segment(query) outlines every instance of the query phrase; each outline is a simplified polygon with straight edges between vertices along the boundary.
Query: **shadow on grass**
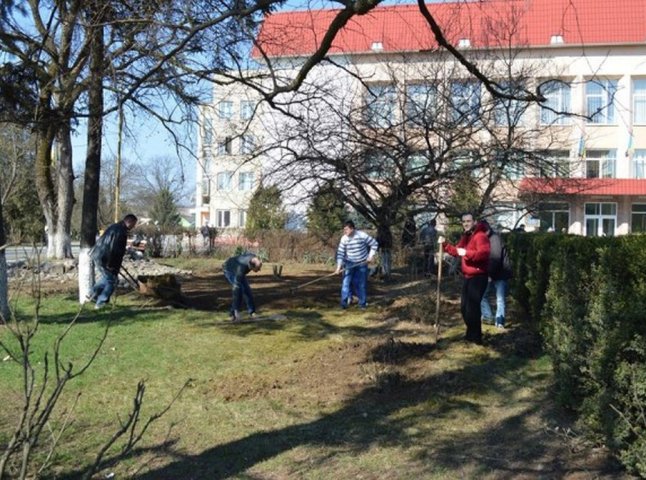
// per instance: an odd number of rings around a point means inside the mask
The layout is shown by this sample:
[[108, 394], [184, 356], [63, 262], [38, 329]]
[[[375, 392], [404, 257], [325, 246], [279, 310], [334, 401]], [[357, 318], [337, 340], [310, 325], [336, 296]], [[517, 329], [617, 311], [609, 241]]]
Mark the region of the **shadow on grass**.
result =
[[[185, 455], [178, 451], [168, 452], [168, 443], [156, 453], [173, 459], [172, 463], [132, 477], [141, 480], [156, 480], [185, 478], [222, 479], [241, 475], [250, 468], [298, 447], [325, 448], [319, 457], [303, 460], [307, 465], [291, 465], [297, 471], [313, 467], [326, 468], [327, 463], [337, 452], [350, 457], [376, 448], [409, 447], [409, 463], [422, 478], [435, 472], [449, 472], [457, 478], [465, 478], [463, 474], [490, 475], [497, 479], [530, 478], [563, 478], [567, 470], [557, 457], [567, 451], [554, 452], [554, 445], [543, 427], [535, 425], [536, 417], [540, 418], [543, 402], [549, 403], [548, 392], [540, 394], [542, 398], [521, 398], [508, 404], [514, 413], [505, 417], [486, 430], [469, 428], [469, 421], [486, 415], [483, 405], [476, 400], [482, 395], [491, 395], [495, 398], [513, 398], [533, 382], [545, 380], [522, 375], [528, 359], [519, 357], [502, 357], [427, 376], [415, 381], [396, 376], [387, 389], [376, 387], [366, 388], [348, 401], [337, 411], [310, 422], [252, 434], [214, 447], [195, 455]], [[598, 477], [609, 468], [607, 464], [583, 467], [590, 478]], [[418, 427], [429, 422], [455, 423], [455, 427], [435, 431]], [[431, 346], [423, 345], [408, 355], [396, 355], [401, 359], [424, 356], [432, 350]], [[378, 348], [369, 352], [372, 357], [392, 361], [393, 357]], [[438, 355], [452, 345], [454, 340], [447, 338], [439, 348]], [[381, 348], [396, 351], [405, 347], [391, 344]]]

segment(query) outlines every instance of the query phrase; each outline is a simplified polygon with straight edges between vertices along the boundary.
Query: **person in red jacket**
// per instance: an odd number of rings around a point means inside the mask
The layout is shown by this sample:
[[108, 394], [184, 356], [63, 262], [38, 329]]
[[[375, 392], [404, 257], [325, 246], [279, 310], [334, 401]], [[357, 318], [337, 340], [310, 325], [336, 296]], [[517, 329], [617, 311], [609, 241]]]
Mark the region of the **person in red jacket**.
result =
[[480, 305], [488, 282], [488, 267], [490, 252], [490, 244], [485, 224], [475, 222], [473, 214], [465, 213], [461, 218], [464, 233], [456, 245], [446, 244], [443, 237], [439, 237], [438, 242], [445, 243], [444, 250], [450, 255], [461, 258], [461, 267], [464, 278], [461, 295], [461, 313], [466, 326], [466, 340], [478, 344], [482, 344], [481, 309]]

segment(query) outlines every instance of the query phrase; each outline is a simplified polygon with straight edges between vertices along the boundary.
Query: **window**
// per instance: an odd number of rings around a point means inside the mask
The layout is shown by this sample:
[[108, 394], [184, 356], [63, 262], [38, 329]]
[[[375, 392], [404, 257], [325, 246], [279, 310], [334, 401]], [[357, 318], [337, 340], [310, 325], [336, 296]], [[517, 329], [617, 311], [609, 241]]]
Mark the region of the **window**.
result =
[[247, 210], [239, 210], [238, 213], [238, 226], [241, 228], [245, 227], [247, 218]]
[[646, 150], [642, 149], [636, 149], [633, 155], [631, 168], [632, 172], [632, 178], [641, 179], [646, 179]]
[[248, 120], [252, 118], [254, 112], [255, 106], [255, 102], [250, 101], [246, 101], [242, 100], [240, 104], [240, 118], [243, 120]]
[[218, 145], [218, 154], [221, 155], [231, 155], [232, 153], [232, 138], [230, 137], [225, 137]]
[[454, 174], [459, 173], [468, 172], [474, 176], [477, 176], [479, 167], [481, 166], [476, 152], [471, 150], [458, 150], [451, 154], [451, 164], [450, 169]]
[[586, 83], [586, 114], [589, 118], [587, 123], [602, 124], [615, 124], [614, 97], [617, 91], [617, 84], [616, 80], [591, 80]]
[[633, 80], [633, 122], [636, 124], [646, 124], [646, 79]]
[[539, 161], [539, 176], [550, 178], [557, 177], [570, 177], [570, 168], [569, 152], [566, 150], [549, 150], [544, 152], [543, 153]]
[[587, 151], [585, 160], [586, 166], [586, 178], [616, 178], [616, 151], [614, 150], [595, 150]]
[[379, 128], [385, 128], [391, 126], [395, 120], [396, 98], [396, 92], [393, 85], [374, 85], [369, 87], [365, 97], [366, 110], [365, 111], [365, 119], [368, 125]]
[[422, 175], [429, 169], [430, 160], [428, 152], [415, 152], [408, 157], [406, 166], [406, 170], [409, 175], [413, 175], [418, 176]]
[[616, 220], [616, 203], [585, 203], [585, 214], [584, 218], [585, 224], [585, 236], [615, 236]]
[[251, 154], [255, 147], [255, 139], [252, 135], [246, 134], [248, 135], [243, 135], [240, 139], [240, 154]]
[[208, 151], [203, 151], [202, 158], [203, 158], [203, 162], [202, 167], [203, 165], [202, 175], [205, 176], [209, 176], [211, 172], [212, 164], [212, 154], [207, 150]]
[[224, 172], [218, 172], [216, 179], [216, 186], [217, 190], [222, 191], [230, 191], [232, 187], [233, 172], [229, 171]]
[[203, 134], [203, 146], [210, 146], [213, 141], [213, 127], [212, 120], [209, 116], [204, 117]]
[[388, 179], [394, 174], [392, 161], [385, 153], [378, 151], [367, 152], [365, 159], [364, 170], [363, 172], [367, 177], [374, 180], [377, 179]]
[[201, 188], [202, 204], [207, 206], [210, 202], [210, 182], [209, 178], [205, 176], [205, 177], [202, 178]]
[[229, 227], [230, 225], [230, 211], [228, 210], [216, 210], [216, 226], [221, 228], [224, 227]]
[[631, 233], [646, 233], [646, 204], [632, 204], [631, 221]]
[[[509, 126], [518, 125], [521, 121], [522, 116], [528, 106], [528, 103], [513, 99], [495, 98], [494, 109], [493, 113], [494, 117], [494, 123], [499, 126]], [[521, 85], [515, 85], [510, 82], [503, 82], [501, 85], [501, 90], [505, 93], [519, 96], [523, 94], [524, 87]]]
[[219, 118], [224, 119], [230, 119], [232, 118], [233, 110], [233, 102], [229, 101], [221, 101], [218, 105], [218, 114]]
[[524, 156], [522, 152], [511, 150], [501, 151], [496, 153], [496, 162], [506, 178], [512, 180], [517, 180], [524, 177]]
[[539, 205], [538, 212], [538, 216], [540, 223], [539, 229], [542, 231], [567, 232], [570, 224], [569, 217], [569, 205], [566, 203], [543, 203]]
[[454, 81], [451, 85], [451, 96], [452, 120], [462, 125], [475, 123], [478, 120], [480, 111], [480, 83], [473, 81]]
[[434, 85], [426, 84], [411, 84], [406, 87], [406, 120], [411, 123], [422, 127], [432, 124], [437, 114], [437, 90]]
[[243, 191], [250, 191], [253, 189], [254, 181], [254, 172], [240, 172], [238, 179], [238, 190]]
[[542, 125], [565, 125], [571, 123], [568, 115], [564, 115], [560, 112], [570, 112], [570, 85], [562, 81], [555, 80], [547, 82], [540, 88], [540, 93], [547, 99], [542, 103], [541, 112], [541, 116], [540, 120]]

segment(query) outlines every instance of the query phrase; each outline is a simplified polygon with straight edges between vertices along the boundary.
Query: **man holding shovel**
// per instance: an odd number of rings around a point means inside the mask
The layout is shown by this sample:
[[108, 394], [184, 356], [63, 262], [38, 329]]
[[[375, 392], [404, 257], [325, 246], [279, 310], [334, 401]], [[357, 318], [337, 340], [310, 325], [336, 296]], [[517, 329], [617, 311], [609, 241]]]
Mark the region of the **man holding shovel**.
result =
[[336, 257], [337, 265], [336, 274], [343, 272], [343, 277], [341, 291], [341, 308], [346, 309], [350, 303], [353, 289], [357, 296], [359, 308], [365, 309], [367, 305], [367, 292], [368, 264], [372, 262], [378, 248], [378, 243], [373, 237], [362, 231], [356, 230], [355, 224], [349, 220], [344, 222], [343, 235], [338, 245]]
[[101, 273], [101, 278], [94, 286], [90, 294], [87, 298], [88, 301], [96, 302], [95, 309], [100, 309], [107, 304], [117, 284], [118, 276], [126, 249], [128, 232], [134, 228], [137, 222], [137, 217], [132, 214], [127, 214], [123, 220], [108, 227], [95, 244], [90, 253], [92, 260]]
[[487, 275], [490, 252], [490, 243], [486, 233], [486, 227], [481, 223], [476, 223], [472, 213], [464, 213], [461, 218], [462, 225], [464, 232], [456, 245], [445, 243], [444, 237], [439, 237], [438, 242], [444, 244], [444, 249], [449, 255], [461, 258], [461, 268], [464, 276], [461, 297], [461, 313], [466, 326], [466, 340], [477, 344], [482, 344], [481, 309], [481, 303], [488, 281]]

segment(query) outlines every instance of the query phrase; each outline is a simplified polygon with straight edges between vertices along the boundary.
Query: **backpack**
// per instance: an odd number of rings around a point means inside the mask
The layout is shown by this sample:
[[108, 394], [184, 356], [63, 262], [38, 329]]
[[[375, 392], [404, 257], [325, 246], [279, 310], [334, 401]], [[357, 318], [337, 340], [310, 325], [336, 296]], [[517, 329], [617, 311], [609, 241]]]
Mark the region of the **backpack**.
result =
[[501, 265], [500, 276], [505, 279], [510, 279], [513, 275], [513, 269], [511, 261], [506, 245], [503, 244], [501, 252]]

